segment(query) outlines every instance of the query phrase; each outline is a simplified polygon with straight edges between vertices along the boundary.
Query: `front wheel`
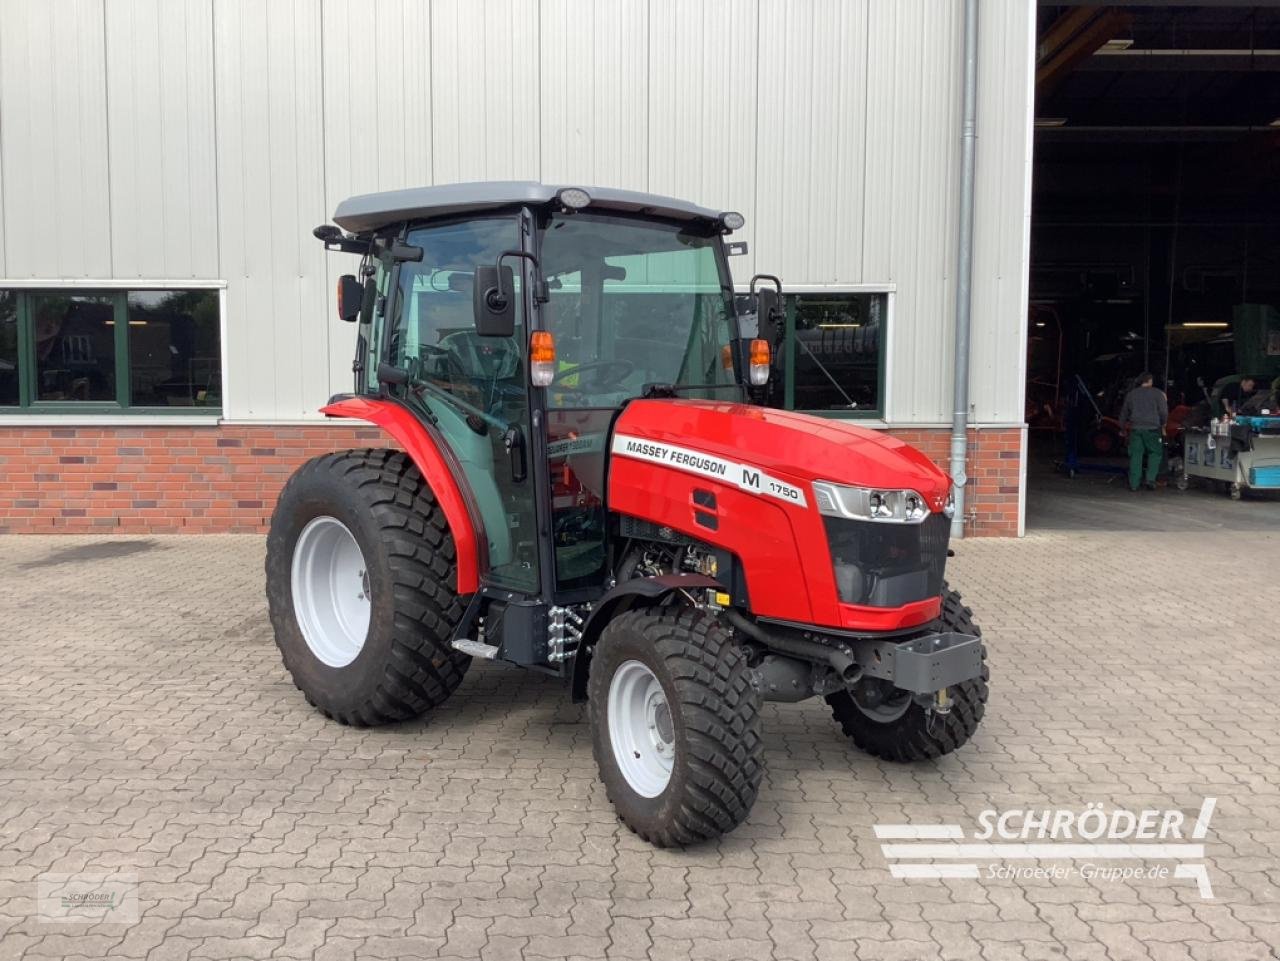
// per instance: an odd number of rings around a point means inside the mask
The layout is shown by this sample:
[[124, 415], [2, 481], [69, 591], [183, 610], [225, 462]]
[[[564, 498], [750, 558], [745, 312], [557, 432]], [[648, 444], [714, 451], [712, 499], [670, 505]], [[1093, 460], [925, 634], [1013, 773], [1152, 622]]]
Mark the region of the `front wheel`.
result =
[[763, 770], [758, 694], [749, 681], [747, 663], [723, 626], [712, 615], [690, 609], [662, 608], [627, 611], [608, 624], [602, 633], [589, 669], [588, 702], [594, 753], [607, 794], [620, 819], [639, 836], [659, 847], [687, 845], [726, 834], [745, 820], [755, 800]]
[[[986, 664], [986, 649], [982, 647], [983, 668], [980, 676], [948, 688], [952, 706], [949, 714], [939, 715], [923, 707], [907, 692], [881, 685], [872, 678], [853, 691], [841, 691], [827, 696], [835, 719], [858, 748], [883, 760], [906, 762], [933, 759], [955, 751], [971, 738], [983, 717], [988, 694], [989, 671]], [[941, 616], [928, 626], [933, 630], [981, 636], [981, 630], [973, 620], [971, 610], [962, 603], [959, 593], [948, 588], [944, 592]]]

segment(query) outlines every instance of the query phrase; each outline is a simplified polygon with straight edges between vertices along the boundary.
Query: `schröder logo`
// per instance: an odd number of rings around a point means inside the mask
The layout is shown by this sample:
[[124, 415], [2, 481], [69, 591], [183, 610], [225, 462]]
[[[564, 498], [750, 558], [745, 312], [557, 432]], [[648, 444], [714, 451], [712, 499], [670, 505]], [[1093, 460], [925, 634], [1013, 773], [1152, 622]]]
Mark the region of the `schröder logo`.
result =
[[977, 819], [978, 826], [969, 842], [959, 824], [876, 824], [876, 839], [903, 843], [886, 843], [881, 846], [893, 877], [916, 878], [1024, 879], [1029, 878], [1065, 879], [1076, 875], [1087, 880], [1128, 881], [1184, 878], [1196, 880], [1201, 898], [1214, 898], [1204, 859], [1204, 839], [1216, 804], [1216, 798], [1205, 797], [1196, 820], [1189, 826], [1182, 810], [1107, 808], [1102, 803], [1091, 803], [1084, 809], [1038, 809], [982, 810]]
[[139, 919], [138, 890], [138, 876], [134, 872], [86, 873], [60, 873], [48, 872], [37, 875], [37, 918], [42, 922], [77, 924], [137, 924]]

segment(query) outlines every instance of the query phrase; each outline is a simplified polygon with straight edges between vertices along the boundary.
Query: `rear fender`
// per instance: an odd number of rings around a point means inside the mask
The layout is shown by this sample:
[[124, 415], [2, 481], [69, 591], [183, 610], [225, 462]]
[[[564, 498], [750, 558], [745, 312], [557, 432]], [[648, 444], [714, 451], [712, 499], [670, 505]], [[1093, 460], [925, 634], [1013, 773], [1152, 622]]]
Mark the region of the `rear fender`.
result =
[[587, 681], [589, 672], [590, 653], [604, 628], [615, 617], [634, 607], [660, 603], [665, 597], [679, 590], [710, 589], [724, 591], [725, 587], [711, 577], [699, 574], [668, 574], [654, 577], [636, 578], [619, 584], [606, 593], [593, 608], [585, 623], [574, 660], [571, 689], [573, 703], [586, 700]]
[[419, 469], [444, 513], [455, 545], [457, 568], [457, 591], [459, 595], [473, 594], [478, 590], [481, 566], [488, 560], [480, 555], [485, 542], [477, 512], [472, 509], [461, 473], [453, 464], [447, 447], [436, 431], [403, 406], [391, 400], [369, 397], [349, 396], [334, 400], [320, 410], [328, 416], [361, 420], [377, 425], [400, 445]]

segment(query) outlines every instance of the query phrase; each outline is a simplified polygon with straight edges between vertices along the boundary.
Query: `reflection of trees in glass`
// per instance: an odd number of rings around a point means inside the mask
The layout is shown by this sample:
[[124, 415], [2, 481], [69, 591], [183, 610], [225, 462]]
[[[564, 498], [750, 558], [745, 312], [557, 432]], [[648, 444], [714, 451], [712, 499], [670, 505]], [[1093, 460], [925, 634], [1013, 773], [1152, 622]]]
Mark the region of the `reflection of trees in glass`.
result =
[[52, 401], [74, 400], [111, 401], [116, 400], [114, 309], [114, 298], [110, 295], [63, 294], [53, 292], [30, 295], [28, 302], [34, 335], [36, 360], [36, 399]]
[[17, 364], [18, 360], [17, 343], [17, 293], [10, 291], [0, 291], [0, 406], [16, 405], [19, 401]]
[[[214, 407], [220, 403], [220, 310], [217, 290], [144, 290], [138, 291], [0, 290], [0, 406], [20, 405], [19, 372], [31, 387], [27, 403], [78, 401], [121, 403], [133, 406], [206, 404]], [[19, 329], [28, 338], [34, 369], [26, 370], [18, 351]], [[129, 370], [129, 383], [118, 383], [117, 366], [121, 359], [129, 362], [119, 368]], [[128, 342], [127, 358], [117, 357], [117, 343]]]
[[143, 290], [128, 293], [129, 343], [132, 403], [139, 406], [190, 406], [210, 402], [218, 387], [219, 337], [218, 294], [212, 290]]

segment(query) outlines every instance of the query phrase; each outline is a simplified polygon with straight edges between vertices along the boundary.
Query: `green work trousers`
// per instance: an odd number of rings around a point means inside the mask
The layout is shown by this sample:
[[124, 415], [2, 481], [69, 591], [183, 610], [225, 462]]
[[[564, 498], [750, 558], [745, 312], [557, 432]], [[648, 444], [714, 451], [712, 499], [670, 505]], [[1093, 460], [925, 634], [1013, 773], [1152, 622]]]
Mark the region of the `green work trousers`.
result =
[[1130, 431], [1128, 446], [1130, 462], [1129, 469], [1129, 488], [1136, 490], [1139, 486], [1143, 473], [1143, 457], [1147, 456], [1145, 479], [1147, 483], [1154, 483], [1159, 472], [1163, 453], [1160, 430], [1155, 429], [1134, 429]]

